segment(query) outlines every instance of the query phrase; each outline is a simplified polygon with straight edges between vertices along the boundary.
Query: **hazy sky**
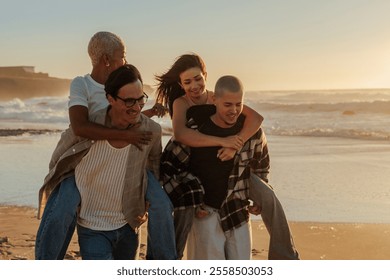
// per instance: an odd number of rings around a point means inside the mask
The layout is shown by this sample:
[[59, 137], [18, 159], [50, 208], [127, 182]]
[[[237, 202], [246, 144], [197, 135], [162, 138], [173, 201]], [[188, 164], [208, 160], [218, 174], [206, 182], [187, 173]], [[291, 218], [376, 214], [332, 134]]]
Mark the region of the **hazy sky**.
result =
[[122, 0], [118, 1], [48, 0], [33, 1], [27, 0], [0, 0], [0, 66], [21, 65], [36, 66], [36, 72], [48, 72], [52, 76], [70, 78], [90, 72], [91, 66], [87, 52], [87, 45], [90, 38], [97, 31], [111, 31], [121, 36], [127, 45], [127, 60], [139, 68], [146, 84], [155, 84], [154, 75], [166, 71], [180, 54], [195, 52], [204, 57], [208, 72], [208, 87], [212, 89], [218, 77], [227, 74], [239, 76], [247, 90], [371, 88], [390, 88], [390, 0], [230, 0], [160, 1]]

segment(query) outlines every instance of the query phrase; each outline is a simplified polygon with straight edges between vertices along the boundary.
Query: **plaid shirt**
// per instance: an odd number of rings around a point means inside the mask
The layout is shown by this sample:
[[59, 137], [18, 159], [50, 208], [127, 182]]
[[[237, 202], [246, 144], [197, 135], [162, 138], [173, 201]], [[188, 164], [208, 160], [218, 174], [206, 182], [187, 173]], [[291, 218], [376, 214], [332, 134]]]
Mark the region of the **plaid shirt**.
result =
[[[228, 180], [228, 189], [226, 197], [219, 211], [222, 228], [225, 232], [238, 227], [249, 221], [249, 214], [248, 210], [249, 200], [249, 183], [250, 171], [251, 171], [268, 183], [268, 176], [270, 165], [267, 143], [265, 135], [261, 127], [244, 145], [234, 158], [234, 165]], [[189, 207], [197, 207], [203, 204], [204, 189], [199, 179], [189, 172], [189, 165], [191, 148], [171, 139], [165, 148], [162, 155], [160, 170], [164, 188], [168, 194], [173, 204], [176, 209], [183, 209]], [[216, 108], [212, 105], [192, 106], [187, 113], [188, 122], [186, 126], [196, 129], [202, 124], [197, 117], [201, 113], [204, 120], [204, 108], [207, 108], [208, 118]], [[212, 108], [211, 112], [208, 108]]]

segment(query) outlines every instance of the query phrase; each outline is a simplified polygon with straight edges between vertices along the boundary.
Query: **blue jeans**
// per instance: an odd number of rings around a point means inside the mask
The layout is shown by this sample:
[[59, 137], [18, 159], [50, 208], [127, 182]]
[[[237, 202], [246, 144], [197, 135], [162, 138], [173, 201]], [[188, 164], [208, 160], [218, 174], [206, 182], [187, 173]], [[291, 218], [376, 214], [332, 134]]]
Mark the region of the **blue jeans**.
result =
[[78, 238], [80, 249], [80, 253], [83, 260], [134, 260], [138, 254], [138, 249], [139, 241], [138, 234], [127, 224], [118, 229], [109, 231], [99, 231], [90, 229], [77, 225]]
[[148, 184], [146, 192], [146, 199], [150, 204], [148, 212], [149, 215], [148, 220], [148, 242], [146, 259], [155, 260], [173, 260], [177, 259], [175, 237], [175, 232], [173, 216], [173, 206], [165, 191], [155, 177], [150, 171], [147, 171], [148, 179]]
[[41, 222], [38, 229], [35, 246], [35, 259], [40, 260], [57, 260], [64, 259], [67, 249], [73, 235], [75, 229], [77, 218], [77, 209], [81, 201], [80, 195], [75, 182], [75, 177], [71, 175], [71, 177], [64, 179], [61, 183], [52, 193], [49, 198], [43, 214]]
[[[63, 260], [74, 232], [77, 221], [77, 209], [81, 200], [79, 192], [77, 188], [74, 175], [64, 180], [53, 192], [50, 196], [44, 211], [37, 235], [35, 247], [35, 258], [38, 260]], [[173, 207], [167, 195], [159, 183], [151, 172], [147, 170], [148, 184], [146, 192], [146, 199], [150, 202], [148, 229], [148, 238], [147, 259], [176, 259], [176, 255], [175, 234], [172, 215]]]
[[76, 185], [75, 177], [72, 176], [62, 181], [59, 187], [56, 188], [50, 196], [47, 202], [45, 209], [43, 213], [42, 220], [39, 226], [35, 243], [35, 259], [40, 260], [60, 260], [64, 259], [67, 250], [74, 231], [76, 226], [77, 216], [77, 208], [79, 205], [81, 200], [79, 191]]

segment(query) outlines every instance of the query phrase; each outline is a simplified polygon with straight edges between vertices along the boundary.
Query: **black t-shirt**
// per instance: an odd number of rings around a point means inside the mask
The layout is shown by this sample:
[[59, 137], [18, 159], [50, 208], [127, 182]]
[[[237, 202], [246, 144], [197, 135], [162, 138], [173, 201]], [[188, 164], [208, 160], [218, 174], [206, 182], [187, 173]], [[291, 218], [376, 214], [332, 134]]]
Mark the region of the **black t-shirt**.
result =
[[[205, 190], [205, 194], [204, 198], [205, 204], [214, 208], [219, 209], [227, 195], [228, 179], [233, 167], [234, 159], [222, 162], [221, 160], [217, 158], [217, 152], [222, 147], [202, 147], [200, 148], [191, 148], [190, 165], [190, 171], [199, 178], [203, 185]], [[222, 128], [216, 125], [209, 117], [215, 112], [215, 107], [212, 105], [203, 105], [201, 106], [193, 106], [189, 116], [194, 118], [200, 132], [204, 134], [222, 137], [234, 135], [241, 131], [244, 117], [241, 115], [236, 124], [228, 128]]]

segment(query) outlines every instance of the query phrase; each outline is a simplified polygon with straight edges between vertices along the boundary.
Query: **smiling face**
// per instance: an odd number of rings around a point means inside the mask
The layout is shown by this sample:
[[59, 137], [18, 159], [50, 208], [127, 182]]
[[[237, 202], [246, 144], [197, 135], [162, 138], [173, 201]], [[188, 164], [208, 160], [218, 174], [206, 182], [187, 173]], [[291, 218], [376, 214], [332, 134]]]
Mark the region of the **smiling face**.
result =
[[216, 125], [223, 128], [227, 128], [233, 126], [236, 122], [243, 109], [243, 91], [234, 92], [225, 90], [217, 95], [213, 95], [214, 104], [216, 107], [216, 113], [212, 117], [212, 119]]
[[206, 73], [203, 73], [201, 69], [197, 67], [193, 67], [183, 72], [179, 75], [180, 79], [180, 84], [188, 96], [193, 99], [198, 99], [204, 95], [205, 91], [205, 85]]
[[117, 95], [119, 98], [112, 97], [110, 94], [108, 97], [109, 102], [112, 107], [110, 111], [112, 122], [117, 128], [123, 129], [128, 127], [129, 125], [137, 123], [139, 120], [142, 108], [144, 104], [140, 101], [135, 102], [133, 106], [127, 106], [123, 100], [130, 99], [138, 99], [142, 100], [143, 95], [144, 96], [142, 83], [139, 79], [135, 82], [127, 84], [120, 88]]

